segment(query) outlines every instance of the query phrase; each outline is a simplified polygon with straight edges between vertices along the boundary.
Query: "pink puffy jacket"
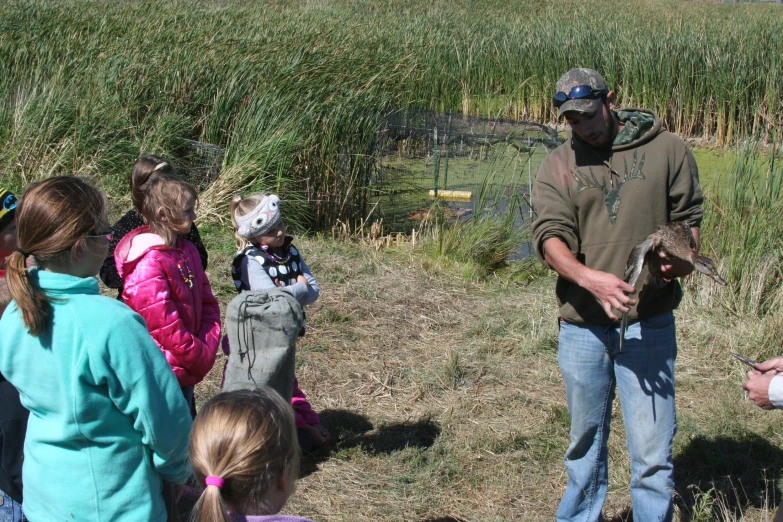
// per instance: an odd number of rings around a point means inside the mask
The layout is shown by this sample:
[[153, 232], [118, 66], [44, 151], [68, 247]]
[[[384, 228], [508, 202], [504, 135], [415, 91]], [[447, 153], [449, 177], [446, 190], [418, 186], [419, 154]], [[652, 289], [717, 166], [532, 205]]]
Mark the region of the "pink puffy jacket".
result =
[[[152, 338], [161, 349], [182, 387], [198, 384], [205, 377], [214, 364], [221, 333], [219, 304], [213, 294], [197, 250], [191, 242], [180, 238], [176, 248], [162, 245], [149, 247], [133, 259], [127, 259], [132, 239], [139, 234], [150, 232], [146, 225], [130, 231], [117, 245], [114, 256], [119, 275], [125, 280], [122, 296], [125, 303], [144, 318]], [[192, 286], [187, 283], [187, 277], [192, 277]]]

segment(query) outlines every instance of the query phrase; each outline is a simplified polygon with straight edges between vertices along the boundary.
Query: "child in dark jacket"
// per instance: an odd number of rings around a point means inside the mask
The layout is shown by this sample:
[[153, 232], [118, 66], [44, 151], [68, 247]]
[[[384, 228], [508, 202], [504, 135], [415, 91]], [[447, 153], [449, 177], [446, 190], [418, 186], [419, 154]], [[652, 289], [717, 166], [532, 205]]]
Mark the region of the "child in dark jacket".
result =
[[[0, 505], [0, 520], [18, 522], [24, 520], [21, 506], [23, 498], [22, 476], [23, 447], [29, 412], [21, 405], [18, 390], [0, 374], [0, 497], [3, 501]], [[0, 317], [11, 300], [5, 279], [5, 260], [17, 247], [15, 213], [17, 200], [14, 194], [0, 187]]]

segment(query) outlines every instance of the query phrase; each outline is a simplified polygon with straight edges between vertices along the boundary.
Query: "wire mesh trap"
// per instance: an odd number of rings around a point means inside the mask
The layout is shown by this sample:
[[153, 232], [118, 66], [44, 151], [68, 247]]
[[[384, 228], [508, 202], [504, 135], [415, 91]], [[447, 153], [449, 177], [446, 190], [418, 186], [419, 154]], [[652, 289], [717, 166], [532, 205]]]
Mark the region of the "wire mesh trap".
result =
[[183, 138], [177, 138], [182, 142], [182, 146], [176, 150], [173, 160], [179, 176], [196, 187], [200, 192], [207, 187], [216, 179], [220, 173], [226, 150], [215, 145]]
[[388, 117], [380, 133], [376, 174], [372, 179], [370, 189], [370, 204], [377, 202], [376, 215], [383, 218], [384, 224], [398, 231], [408, 231], [430, 215], [429, 210], [437, 200], [441, 211], [451, 219], [465, 219], [477, 214], [514, 212], [520, 226], [528, 226], [532, 215], [529, 196], [536, 171], [545, 156], [564, 141], [553, 128], [536, 123], [482, 118], [452, 112], [442, 113], [409, 109], [397, 112]]

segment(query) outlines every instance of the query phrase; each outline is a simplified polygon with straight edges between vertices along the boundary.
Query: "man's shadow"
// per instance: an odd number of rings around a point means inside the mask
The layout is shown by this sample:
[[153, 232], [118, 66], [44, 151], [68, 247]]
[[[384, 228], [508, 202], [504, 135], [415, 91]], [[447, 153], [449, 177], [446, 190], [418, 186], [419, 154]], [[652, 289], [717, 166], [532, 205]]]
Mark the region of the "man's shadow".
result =
[[725, 509], [740, 519], [742, 510], [750, 506], [757, 508], [769, 508], [773, 513], [781, 499], [781, 493], [774, 485], [783, 468], [783, 450], [755, 433], [747, 433], [738, 438], [723, 436], [712, 438], [697, 436], [684, 447], [674, 459], [675, 487], [682, 514], [681, 521], [688, 522], [695, 519], [704, 505], [704, 495], [708, 494]]
[[431, 446], [441, 431], [440, 426], [429, 418], [424, 418], [414, 422], [405, 422], [381, 426], [377, 430], [366, 417], [347, 410], [326, 410], [319, 412], [321, 423], [330, 432], [330, 440], [323, 447], [302, 455], [300, 466], [300, 476], [304, 477], [316, 471], [319, 464], [325, 461], [336, 451], [359, 446], [363, 451], [372, 455], [388, 454], [410, 447], [427, 448]]

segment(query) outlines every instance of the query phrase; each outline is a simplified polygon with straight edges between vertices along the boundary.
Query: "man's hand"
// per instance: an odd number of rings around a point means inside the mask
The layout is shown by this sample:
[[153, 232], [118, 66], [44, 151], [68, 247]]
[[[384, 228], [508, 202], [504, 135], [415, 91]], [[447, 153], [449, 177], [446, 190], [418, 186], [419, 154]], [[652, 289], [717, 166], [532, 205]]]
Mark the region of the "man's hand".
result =
[[586, 289], [598, 299], [608, 317], [614, 320], [620, 320], [613, 312], [612, 309], [616, 309], [624, 313], [630, 311], [630, 306], [635, 305], [635, 300], [626, 294], [634, 294], [636, 291], [635, 287], [612, 274], [595, 270], [589, 269], [584, 271], [578, 284]]
[[748, 391], [749, 398], [758, 406], [764, 409], [774, 409], [769, 397], [769, 388], [771, 380], [780, 373], [783, 373], [783, 356], [778, 356], [763, 362], [757, 363], [755, 369], [748, 372], [748, 380], [743, 383], [743, 388]]
[[624, 313], [629, 311], [635, 300], [625, 294], [634, 294], [636, 291], [634, 287], [612, 274], [592, 269], [579, 262], [564, 241], [557, 237], [550, 237], [544, 243], [544, 256], [548, 264], [563, 277], [588, 290], [600, 303], [608, 317], [615, 321], [620, 319], [611, 311], [614, 308]]
[[693, 265], [688, 262], [675, 257], [670, 257], [664, 250], [657, 253], [652, 252], [648, 255], [647, 262], [649, 273], [660, 278], [670, 282], [673, 278], [688, 276], [694, 269]]
[[309, 289], [310, 286], [308, 281], [303, 275], [299, 275], [298, 277], [297, 275], [297, 282], [301, 282], [305, 284]]
[[771, 380], [778, 374], [774, 370], [768, 373], [763, 374], [755, 370], [751, 370], [748, 374], [749, 379], [743, 383], [743, 389], [747, 390], [749, 398], [759, 407], [768, 410], [774, 409], [769, 397], [769, 387]]

